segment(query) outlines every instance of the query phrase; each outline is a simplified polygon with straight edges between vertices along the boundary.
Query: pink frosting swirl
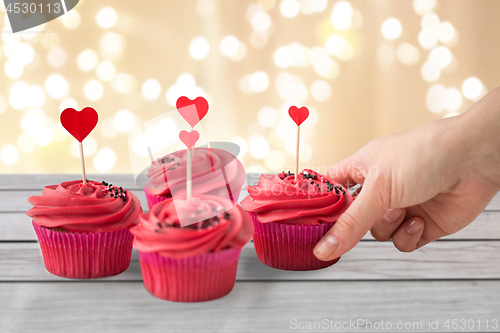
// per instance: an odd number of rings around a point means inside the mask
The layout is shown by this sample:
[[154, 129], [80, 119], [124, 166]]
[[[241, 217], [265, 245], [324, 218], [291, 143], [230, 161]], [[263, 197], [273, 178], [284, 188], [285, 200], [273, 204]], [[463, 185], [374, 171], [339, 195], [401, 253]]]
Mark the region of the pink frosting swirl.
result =
[[[130, 229], [135, 236], [134, 246], [141, 252], [157, 252], [164, 256], [172, 258], [184, 258], [222, 250], [229, 248], [241, 249], [251, 238], [253, 234], [253, 224], [250, 216], [239, 207], [234, 205], [231, 201], [215, 196], [204, 195], [192, 198], [189, 202], [184, 198], [174, 199], [170, 198], [155, 205], [150, 212], [139, 216], [139, 225]], [[185, 227], [180, 227], [179, 218], [184, 219], [191, 219], [191, 224]]]
[[[195, 155], [192, 161], [192, 193], [195, 195], [208, 194], [227, 197], [228, 189], [233, 193], [239, 193], [245, 181], [246, 175], [243, 165], [231, 154], [221, 149], [213, 148], [195, 148]], [[186, 150], [184, 149], [165, 156], [152, 162], [148, 172], [148, 177], [152, 186], [152, 193], [161, 196], [185, 196], [186, 182], [186, 173], [187, 163]]]
[[338, 218], [349, 206], [354, 199], [349, 192], [339, 184], [311, 170], [307, 169], [299, 173], [297, 183], [293, 174], [281, 173], [277, 175], [261, 175], [257, 186], [247, 186], [249, 196], [244, 199], [241, 204], [247, 211], [257, 214], [258, 220], [262, 223], [274, 222], [292, 224], [303, 224], [316, 225], [323, 222], [335, 222]]
[[88, 181], [84, 186], [81, 180], [64, 182], [59, 185], [45, 186], [41, 196], [31, 196], [28, 200], [34, 206], [26, 214], [31, 217], [37, 225], [49, 228], [61, 227], [68, 231], [77, 232], [106, 232], [120, 230], [132, 225], [142, 210], [140, 202], [135, 195], [128, 191], [123, 192], [124, 199], [120, 197], [111, 197], [109, 188], [98, 182]]

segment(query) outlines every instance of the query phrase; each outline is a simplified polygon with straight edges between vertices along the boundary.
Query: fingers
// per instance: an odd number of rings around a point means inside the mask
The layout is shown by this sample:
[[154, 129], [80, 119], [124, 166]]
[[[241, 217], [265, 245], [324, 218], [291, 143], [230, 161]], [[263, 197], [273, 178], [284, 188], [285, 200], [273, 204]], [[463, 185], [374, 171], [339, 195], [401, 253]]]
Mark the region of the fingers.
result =
[[406, 211], [405, 209], [389, 209], [377, 220], [371, 229], [371, 233], [374, 238], [382, 242], [390, 240], [395, 232], [403, 221], [405, 217]]
[[355, 162], [357, 158], [356, 159], [355, 155], [343, 160], [337, 164], [329, 168], [327, 172], [327, 176], [331, 179], [341, 184], [347, 188], [356, 184], [363, 184], [365, 179], [365, 175], [361, 172], [359, 166], [356, 166]]
[[320, 260], [329, 261], [339, 257], [353, 248], [372, 226], [379, 217], [384, 213], [387, 208], [383, 204], [377, 191], [369, 191], [377, 187], [366, 184], [363, 190], [357, 198], [346, 211], [342, 214], [334, 225], [322, 239], [318, 243], [314, 249], [315, 256]]
[[402, 252], [411, 252], [422, 246], [420, 243], [422, 243], [421, 240], [425, 225], [424, 220], [420, 217], [413, 217], [402, 223], [398, 229], [394, 233], [392, 237], [394, 246]]

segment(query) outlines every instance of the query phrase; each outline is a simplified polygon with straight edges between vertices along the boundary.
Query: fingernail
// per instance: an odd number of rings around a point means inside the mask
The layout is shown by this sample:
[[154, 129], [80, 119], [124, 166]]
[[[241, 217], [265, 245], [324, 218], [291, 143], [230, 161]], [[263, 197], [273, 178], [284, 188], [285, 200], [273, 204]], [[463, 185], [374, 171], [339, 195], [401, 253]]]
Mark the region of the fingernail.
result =
[[338, 239], [333, 235], [331, 234], [327, 234], [316, 246], [314, 250], [314, 253], [317, 258], [324, 259], [328, 259], [337, 249], [339, 245]]
[[400, 209], [388, 209], [384, 214], [384, 218], [387, 222], [392, 223], [396, 222], [402, 215], [402, 210]]
[[419, 220], [416, 219], [406, 226], [406, 229], [408, 233], [412, 235], [417, 233], [423, 226], [423, 223]]

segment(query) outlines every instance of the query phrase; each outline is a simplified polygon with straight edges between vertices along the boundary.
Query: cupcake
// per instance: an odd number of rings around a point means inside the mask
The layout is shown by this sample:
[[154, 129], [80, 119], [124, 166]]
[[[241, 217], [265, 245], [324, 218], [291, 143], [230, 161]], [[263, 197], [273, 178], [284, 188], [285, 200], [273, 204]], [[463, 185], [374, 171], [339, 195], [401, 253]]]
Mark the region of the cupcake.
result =
[[184, 198], [167, 199], [155, 205], [150, 212], [139, 216], [139, 225], [130, 229], [135, 238], [134, 245], [139, 252], [140, 264], [145, 287], [152, 295], [165, 300], [181, 302], [197, 302], [213, 300], [224, 296], [230, 292], [234, 286], [240, 250], [250, 239], [253, 233], [253, 226], [250, 216], [228, 199], [209, 195], [200, 195], [188, 201]]
[[353, 201], [351, 194], [339, 184], [307, 168], [299, 174], [296, 182], [293, 174], [283, 172], [277, 175], [261, 175], [257, 186], [247, 186], [249, 196], [244, 199], [241, 204], [249, 212], [252, 217], [255, 229], [253, 239], [258, 258], [264, 264], [278, 269], [299, 271], [321, 269], [332, 265], [337, 262], [339, 258], [327, 262], [318, 260], [313, 253], [313, 249], [316, 244], [334, 224], [338, 218], [350, 205]]
[[103, 182], [88, 181], [85, 186], [81, 180], [65, 182], [58, 185], [45, 186], [41, 196], [33, 196], [28, 199], [34, 207], [28, 211], [27, 215], [33, 218], [32, 224], [37, 235], [46, 269], [51, 273], [60, 277], [80, 279], [88, 279], [104, 277], [119, 274], [126, 270], [130, 263], [133, 240], [133, 236], [128, 229], [135, 223], [138, 215], [143, 212], [138, 198], [130, 192]]
[[[192, 192], [194, 196], [205, 194], [213, 195], [227, 198], [232, 201], [237, 202], [242, 187], [246, 178], [244, 167], [235, 156], [224, 150], [215, 148], [195, 148], [194, 156], [192, 159]], [[186, 154], [187, 150], [183, 149], [153, 161], [148, 171], [149, 182], [144, 188], [150, 210], [157, 203], [172, 197], [172, 196], [179, 197], [186, 195], [186, 178], [187, 158]]]

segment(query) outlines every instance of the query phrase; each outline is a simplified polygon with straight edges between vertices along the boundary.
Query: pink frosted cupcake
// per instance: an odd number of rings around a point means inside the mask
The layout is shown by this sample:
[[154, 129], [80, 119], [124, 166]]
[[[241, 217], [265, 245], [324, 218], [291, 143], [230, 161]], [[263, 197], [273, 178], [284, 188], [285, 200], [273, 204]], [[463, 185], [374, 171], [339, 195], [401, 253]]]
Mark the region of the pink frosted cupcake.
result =
[[[194, 148], [195, 154], [192, 160], [192, 192], [194, 196], [205, 194], [213, 195], [227, 198], [235, 202], [237, 202], [241, 189], [245, 181], [246, 177], [245, 171], [243, 166], [236, 157], [224, 150], [215, 148]], [[175, 152], [153, 161], [148, 171], [149, 182], [144, 188], [150, 210], [157, 203], [172, 197], [172, 196], [179, 197], [186, 195], [186, 170], [187, 164], [186, 149]]]
[[135, 235], [134, 245], [139, 252], [141, 269], [145, 286], [152, 295], [165, 300], [181, 302], [197, 302], [213, 300], [224, 296], [230, 292], [234, 286], [238, 261], [241, 248], [250, 240], [253, 232], [253, 225], [249, 215], [229, 200], [214, 196], [204, 195], [192, 198], [189, 202], [184, 198], [168, 199], [155, 205], [150, 212], [139, 216], [139, 225], [132, 228], [131, 232]]
[[33, 196], [28, 199], [34, 207], [28, 211], [27, 215], [33, 218], [33, 226], [38, 238], [46, 269], [51, 273], [60, 277], [80, 279], [88, 279], [104, 277], [119, 274], [126, 270], [130, 263], [133, 241], [133, 237], [129, 230], [142, 210], [141, 205], [137, 197], [130, 192], [107, 184], [89, 181], [84, 186], [81, 180], [65, 182], [58, 185], [45, 186], [41, 196]]
[[258, 258], [263, 263], [271, 267], [286, 270], [302, 271], [319, 269], [327, 267], [337, 262], [340, 258], [327, 262], [318, 260], [313, 253], [313, 249], [316, 244], [334, 224], [338, 218], [349, 206], [354, 199], [349, 192], [339, 184], [307, 168], [299, 174], [297, 182], [295, 182], [293, 174], [281, 173], [277, 175], [261, 175], [257, 186], [247, 186], [249, 196], [244, 199], [241, 204], [252, 216], [255, 228], [253, 239]]

